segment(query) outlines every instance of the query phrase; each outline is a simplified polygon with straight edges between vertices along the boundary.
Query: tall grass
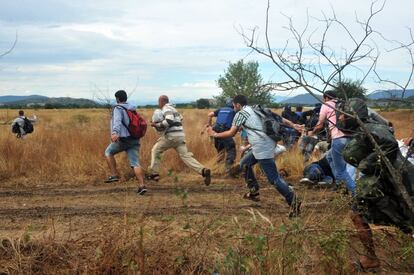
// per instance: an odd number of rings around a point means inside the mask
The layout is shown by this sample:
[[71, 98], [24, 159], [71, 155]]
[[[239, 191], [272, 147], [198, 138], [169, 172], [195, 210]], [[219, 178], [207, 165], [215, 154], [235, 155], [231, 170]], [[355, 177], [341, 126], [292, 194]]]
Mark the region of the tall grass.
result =
[[[37, 114], [38, 119], [33, 133], [23, 140], [17, 139], [11, 134], [9, 125], [0, 125], [0, 179], [9, 181], [33, 183], [60, 183], [65, 182], [78, 183], [95, 182], [103, 179], [108, 172], [104, 157], [104, 151], [109, 143], [109, 127], [110, 113], [106, 110], [40, 110], [36, 111], [27, 111], [27, 115]], [[183, 114], [185, 118], [184, 125], [186, 130], [188, 147], [201, 162], [207, 164], [215, 154], [212, 145], [206, 135], [201, 136], [200, 132], [206, 120], [206, 112], [200, 111], [184, 110]], [[151, 127], [141, 143], [140, 157], [142, 166], [145, 168], [149, 165], [152, 147], [158, 138], [157, 134]], [[163, 173], [169, 170], [181, 171], [187, 169], [179, 159], [176, 153], [172, 151], [166, 153], [163, 158]], [[120, 154], [117, 158], [121, 172], [129, 173], [127, 160], [125, 154]], [[0, 121], [9, 121], [13, 118], [10, 115], [11, 111], [1, 110], [0, 115]], [[142, 112], [147, 119], [152, 115], [149, 109]]]
[[[104, 159], [104, 151], [109, 142], [109, 126], [110, 114], [108, 110], [39, 110], [33, 111], [29, 110], [26, 115], [36, 114], [39, 118], [35, 126], [35, 132], [23, 140], [16, 139], [12, 134], [8, 124], [0, 125], [0, 180], [24, 184], [55, 183], [61, 183], [80, 184], [100, 181], [109, 173]], [[203, 110], [181, 110], [184, 117], [184, 127], [187, 139], [188, 148], [200, 162], [210, 167], [215, 167], [215, 150], [213, 144], [206, 134], [201, 136], [200, 132], [205, 123], [207, 111]], [[392, 121], [396, 130], [396, 136], [399, 138], [413, 135], [414, 112], [410, 111], [388, 112], [382, 114]], [[280, 157], [277, 162], [278, 168], [285, 168], [293, 177], [299, 177], [303, 169], [303, 160], [296, 148]], [[141, 143], [140, 158], [141, 164], [145, 169], [149, 165], [152, 147], [158, 138], [157, 134], [151, 127]], [[179, 159], [176, 153], [172, 150], [164, 153], [161, 173], [166, 174], [169, 170], [186, 172], [190, 171]], [[128, 167], [126, 156], [122, 154], [117, 156], [119, 168], [123, 174], [131, 173]], [[0, 122], [12, 121], [15, 110], [0, 110]], [[143, 110], [144, 117], [150, 119], [152, 110]], [[239, 138], [235, 138], [238, 143]]]

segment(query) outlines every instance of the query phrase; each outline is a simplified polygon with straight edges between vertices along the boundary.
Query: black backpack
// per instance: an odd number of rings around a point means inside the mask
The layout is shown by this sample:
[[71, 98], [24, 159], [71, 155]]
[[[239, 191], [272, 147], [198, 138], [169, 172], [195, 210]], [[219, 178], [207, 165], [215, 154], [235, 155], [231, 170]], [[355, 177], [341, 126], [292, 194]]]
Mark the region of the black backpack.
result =
[[271, 109], [267, 108], [263, 108], [259, 105], [255, 105], [251, 107], [254, 111], [260, 118], [262, 122], [263, 130], [263, 132], [273, 140], [276, 142], [280, 141], [282, 139], [281, 128], [282, 122], [282, 118], [278, 115], [272, 112]]
[[26, 134], [33, 133], [34, 129], [32, 122], [26, 117], [24, 119], [23, 131], [24, 130]]
[[18, 123], [14, 123], [12, 129], [12, 133], [18, 134], [22, 133], [20, 131], [20, 125]]
[[[357, 115], [361, 121], [366, 122], [369, 117], [368, 112], [368, 108], [365, 101], [359, 98], [351, 98], [347, 100], [337, 100], [335, 107], [338, 111], [336, 111], [336, 127], [341, 131], [345, 133], [349, 133], [351, 134], [355, 133], [360, 126], [356, 118], [351, 117], [346, 114]], [[341, 113], [343, 112], [348, 114]]]
[[315, 111], [313, 111], [311, 116], [307, 122], [306, 123], [306, 128], [311, 129], [313, 129], [317, 124], [319, 120], [320, 109]]

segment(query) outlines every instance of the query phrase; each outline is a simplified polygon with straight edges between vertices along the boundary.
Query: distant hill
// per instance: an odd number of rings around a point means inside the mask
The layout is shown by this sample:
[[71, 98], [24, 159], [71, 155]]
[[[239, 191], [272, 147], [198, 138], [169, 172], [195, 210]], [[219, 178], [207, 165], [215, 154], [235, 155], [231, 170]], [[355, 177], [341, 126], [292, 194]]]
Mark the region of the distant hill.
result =
[[0, 103], [4, 103], [15, 102], [25, 100], [45, 100], [49, 98], [47, 97], [38, 95], [20, 96], [11, 95], [8, 95], [4, 96], [0, 96]]
[[[371, 100], [387, 99], [394, 98], [401, 98], [402, 91], [400, 90], [377, 90], [367, 95], [367, 98]], [[312, 95], [308, 94], [301, 94], [296, 96], [288, 98], [280, 102], [282, 104], [290, 104], [313, 105], [318, 102]], [[405, 99], [414, 97], [414, 89], [407, 89], [405, 92], [404, 97]], [[322, 96], [317, 96], [321, 99], [322, 99]]]
[[[401, 98], [402, 92], [402, 90], [377, 90], [368, 95], [367, 94], [367, 98], [373, 100], [382, 99], [397, 98]], [[404, 98], [408, 98], [409, 97], [414, 96], [414, 89], [408, 89], [405, 91]]]
[[54, 108], [61, 107], [69, 107], [67, 108], [73, 107], [80, 108], [85, 107], [100, 107], [101, 105], [94, 101], [88, 99], [78, 98], [63, 97], [51, 98], [44, 96], [34, 95], [29, 96], [0, 96], [0, 105], [12, 107], [33, 107], [37, 106]]
[[272, 101], [278, 103], [279, 103], [290, 98], [289, 96], [273, 95], [272, 97]]
[[[280, 102], [282, 104], [294, 104], [309, 105], [313, 105], [319, 102], [319, 101], [312, 96], [313, 95], [306, 93], [308, 94], [301, 94], [287, 99]], [[322, 99], [322, 96], [317, 96], [321, 99]]]

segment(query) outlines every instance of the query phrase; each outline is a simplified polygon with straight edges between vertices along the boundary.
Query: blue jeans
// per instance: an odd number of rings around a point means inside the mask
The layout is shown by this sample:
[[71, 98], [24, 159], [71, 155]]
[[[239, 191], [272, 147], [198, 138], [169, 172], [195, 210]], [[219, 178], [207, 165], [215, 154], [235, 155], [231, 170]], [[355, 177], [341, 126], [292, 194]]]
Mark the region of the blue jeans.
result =
[[241, 162], [242, 169], [245, 169], [245, 179], [248, 186], [251, 191], [259, 191], [259, 186], [253, 170], [254, 165], [258, 163], [265, 174], [270, 184], [274, 186], [279, 192], [283, 196], [284, 196], [288, 204], [291, 205], [294, 198], [294, 192], [290, 189], [288, 185], [279, 174], [275, 163], [274, 159], [263, 159], [257, 160], [254, 156], [252, 152], [250, 152], [244, 156]]
[[354, 179], [355, 169], [349, 169], [350, 175], [347, 170], [347, 164], [343, 157], [342, 152], [344, 148], [350, 139], [351, 138], [345, 137], [333, 139], [331, 144], [331, 148], [327, 155], [327, 159], [330, 165], [336, 181], [337, 185], [341, 182], [345, 183], [347, 188], [352, 194], [354, 197], [355, 193], [356, 185]]

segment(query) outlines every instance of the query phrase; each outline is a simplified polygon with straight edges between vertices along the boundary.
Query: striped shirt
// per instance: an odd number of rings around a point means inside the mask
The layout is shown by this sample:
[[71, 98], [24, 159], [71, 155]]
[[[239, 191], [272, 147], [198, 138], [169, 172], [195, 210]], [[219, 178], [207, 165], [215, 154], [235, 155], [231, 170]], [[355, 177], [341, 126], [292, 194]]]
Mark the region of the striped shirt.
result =
[[238, 112], [237, 112], [233, 120], [233, 126], [236, 126], [238, 128], [243, 128], [247, 131], [248, 140], [252, 147], [253, 154], [256, 159], [274, 159], [274, 152], [276, 144], [273, 140], [264, 133], [263, 125], [261, 119], [254, 111], [251, 106], [245, 106]]
[[167, 135], [176, 137], [181, 136], [179, 137], [185, 136], [182, 124], [183, 117], [182, 116], [175, 108], [174, 106], [170, 104], [165, 104], [167, 105], [164, 105], [162, 109], [161, 108], [164, 118], [164, 120], [158, 123], [157, 122], [158, 126], [164, 126], [166, 129], [163, 135]]

